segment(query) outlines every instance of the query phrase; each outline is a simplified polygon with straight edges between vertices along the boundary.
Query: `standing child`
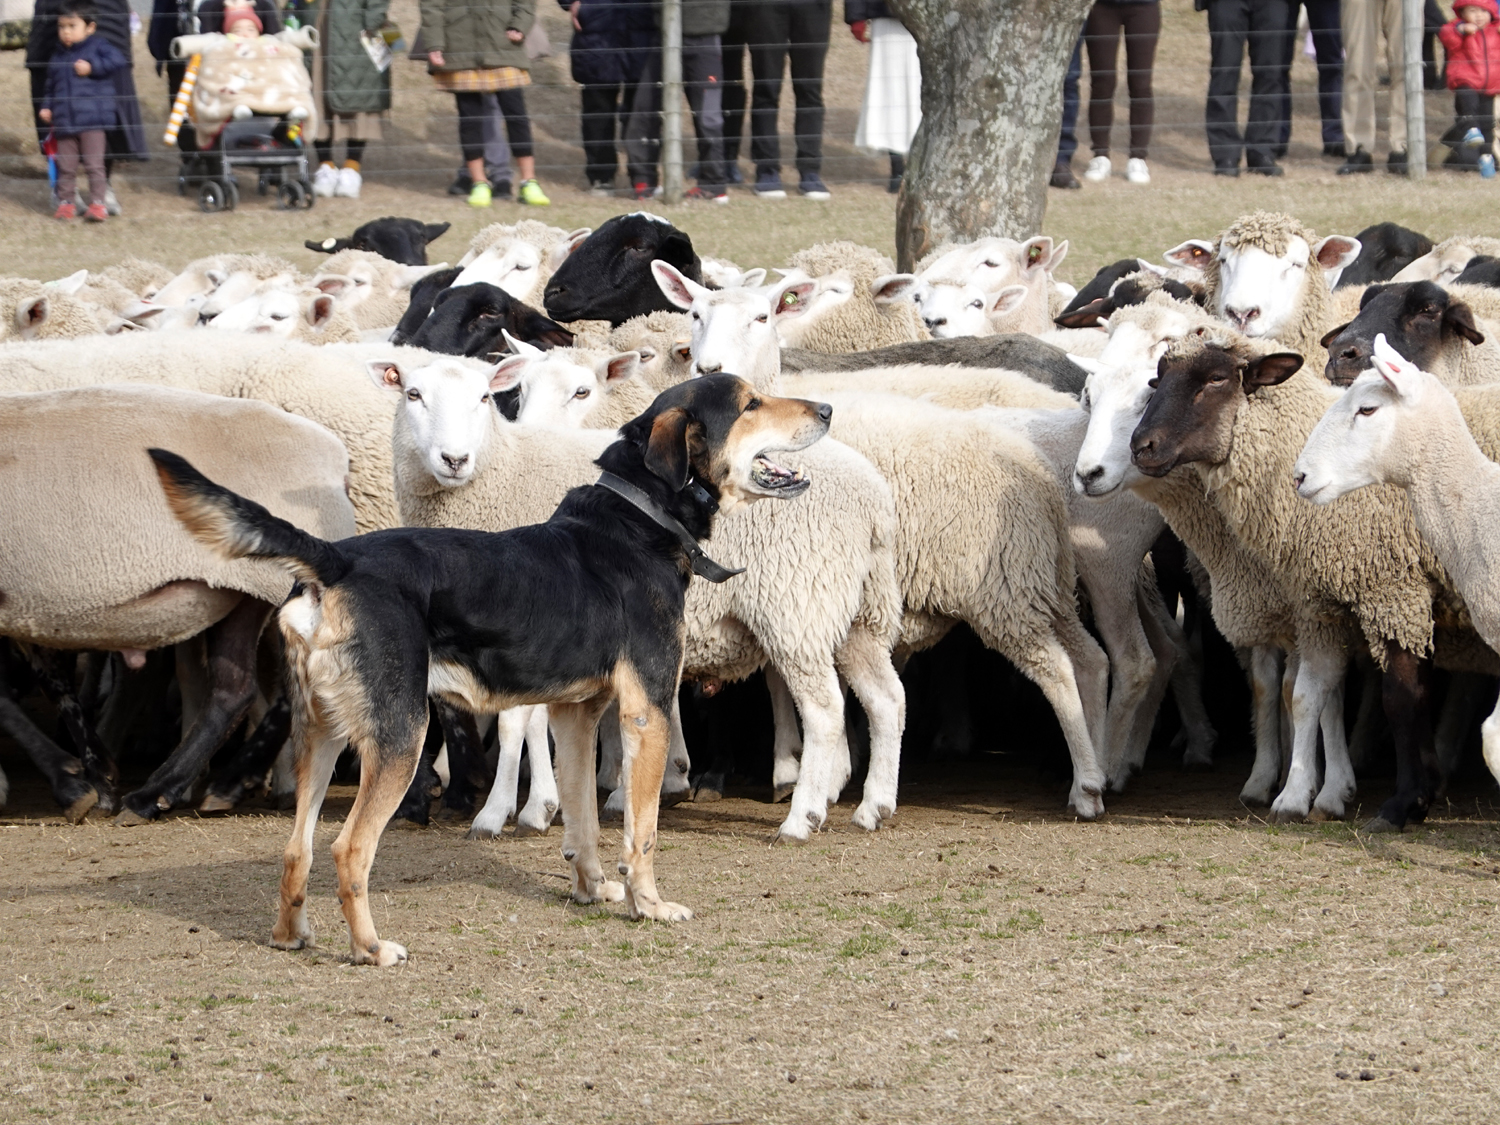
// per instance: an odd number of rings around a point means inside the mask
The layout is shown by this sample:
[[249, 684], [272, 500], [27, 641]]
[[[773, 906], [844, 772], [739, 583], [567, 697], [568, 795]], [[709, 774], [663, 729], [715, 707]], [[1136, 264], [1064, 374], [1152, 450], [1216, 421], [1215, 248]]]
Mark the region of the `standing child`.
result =
[[97, 223], [106, 220], [105, 195], [107, 187], [104, 163], [107, 130], [114, 127], [116, 120], [114, 73], [128, 65], [122, 53], [104, 39], [95, 36], [98, 15], [91, 0], [65, 0], [56, 19], [59, 47], [49, 61], [40, 119], [51, 126], [57, 148], [59, 204], [54, 217], [68, 221], [78, 216], [74, 201], [77, 168], [81, 158], [89, 180], [91, 198], [84, 217]]
[[1456, 120], [1454, 125], [1442, 139], [1453, 151], [1444, 162], [1445, 166], [1494, 174], [1494, 96], [1500, 89], [1500, 26], [1495, 21], [1500, 14], [1495, 0], [1461, 0], [1455, 9], [1457, 18], [1444, 25], [1438, 32], [1447, 56], [1447, 78], [1449, 88], [1454, 91]]

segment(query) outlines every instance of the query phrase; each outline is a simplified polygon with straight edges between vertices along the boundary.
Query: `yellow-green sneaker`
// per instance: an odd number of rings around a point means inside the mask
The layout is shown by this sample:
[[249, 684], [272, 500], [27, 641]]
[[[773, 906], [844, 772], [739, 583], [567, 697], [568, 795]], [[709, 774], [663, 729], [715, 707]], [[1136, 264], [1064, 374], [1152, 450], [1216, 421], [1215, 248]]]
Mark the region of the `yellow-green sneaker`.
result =
[[489, 208], [492, 204], [492, 191], [490, 185], [486, 182], [481, 181], [473, 184], [468, 196], [467, 202], [471, 207], [480, 208]]
[[549, 206], [551, 201], [544, 193], [535, 179], [529, 179], [521, 183], [518, 193], [518, 200], [522, 205], [541, 206]]

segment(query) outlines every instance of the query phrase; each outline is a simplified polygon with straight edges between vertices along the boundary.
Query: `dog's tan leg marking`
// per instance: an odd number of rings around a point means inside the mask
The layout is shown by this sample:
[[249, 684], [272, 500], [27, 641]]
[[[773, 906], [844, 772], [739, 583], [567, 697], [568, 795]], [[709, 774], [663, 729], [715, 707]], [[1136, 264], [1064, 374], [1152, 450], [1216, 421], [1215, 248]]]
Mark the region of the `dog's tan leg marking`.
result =
[[294, 770], [296, 777], [296, 816], [293, 831], [284, 853], [284, 868], [281, 882], [279, 916], [272, 933], [271, 944], [280, 949], [299, 949], [313, 944], [313, 933], [307, 920], [305, 902], [314, 835], [319, 814], [336, 761], [345, 744], [344, 738], [330, 729], [325, 720], [315, 710], [309, 718], [298, 721], [294, 736]]
[[407, 960], [406, 947], [378, 938], [369, 908], [368, 879], [381, 833], [411, 784], [425, 737], [426, 725], [425, 719], [416, 725], [411, 741], [404, 747], [382, 748], [370, 742], [360, 743], [361, 777], [359, 790], [347, 821], [331, 848], [339, 880], [339, 896], [349, 929], [354, 963], [388, 967]]
[[599, 857], [599, 828], [594, 759], [595, 736], [600, 716], [611, 701], [608, 692], [582, 703], [551, 704], [549, 717], [556, 746], [556, 777], [564, 820], [563, 855], [573, 868], [572, 898], [580, 904], [623, 900], [625, 888], [618, 882], [605, 879]]
[[667, 713], [651, 703], [634, 670], [622, 662], [616, 669], [615, 682], [618, 695], [622, 749], [621, 785], [624, 791], [624, 830], [619, 871], [625, 878], [625, 898], [632, 918], [645, 917], [660, 921], [683, 921], [691, 919], [694, 913], [685, 906], [660, 899], [654, 877], [660, 792], [669, 746], [670, 733]]

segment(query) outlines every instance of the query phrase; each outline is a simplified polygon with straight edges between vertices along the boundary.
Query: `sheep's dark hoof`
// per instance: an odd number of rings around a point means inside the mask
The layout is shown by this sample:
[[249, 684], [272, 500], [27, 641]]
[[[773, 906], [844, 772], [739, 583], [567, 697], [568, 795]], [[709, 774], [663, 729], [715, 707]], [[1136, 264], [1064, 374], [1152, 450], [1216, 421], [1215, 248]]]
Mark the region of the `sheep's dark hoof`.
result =
[[659, 808], [664, 809], [694, 799], [692, 789], [687, 787], [667, 793], [662, 793], [659, 797]]
[[1363, 825], [1363, 832], [1370, 834], [1400, 833], [1403, 829], [1401, 825], [1395, 824], [1388, 820], [1383, 816], [1378, 816]]
[[725, 779], [723, 775], [718, 773], [706, 773], [699, 778], [693, 793], [693, 799], [695, 803], [703, 803], [723, 800], [725, 784]]
[[781, 803], [790, 799], [795, 791], [796, 783], [792, 782], [773, 786], [772, 803]]
[[440, 805], [432, 819], [441, 825], [466, 824], [473, 820], [472, 810], [452, 807], [445, 804]]
[[237, 803], [233, 798], [210, 792], [199, 803], [197, 811], [206, 814], [227, 812], [233, 809]]
[[616, 824], [623, 823], [623, 810], [613, 809], [601, 804], [599, 811], [599, 815], [598, 819], [601, 824]]
[[117, 827], [128, 828], [150, 823], [155, 818], [143, 817], [127, 806], [113, 819], [112, 824]]
[[71, 799], [63, 807], [63, 814], [70, 824], [79, 824], [99, 802], [99, 796], [94, 786], [84, 783], [84, 790], [73, 794]]
[[1214, 769], [1214, 764], [1211, 760], [1191, 759], [1184, 759], [1182, 763], [1182, 768], [1184, 772], [1193, 772], [1197, 773], [1210, 772]]
[[1290, 811], [1277, 811], [1273, 810], [1268, 818], [1269, 822], [1276, 825], [1302, 823], [1308, 819], [1305, 815]]

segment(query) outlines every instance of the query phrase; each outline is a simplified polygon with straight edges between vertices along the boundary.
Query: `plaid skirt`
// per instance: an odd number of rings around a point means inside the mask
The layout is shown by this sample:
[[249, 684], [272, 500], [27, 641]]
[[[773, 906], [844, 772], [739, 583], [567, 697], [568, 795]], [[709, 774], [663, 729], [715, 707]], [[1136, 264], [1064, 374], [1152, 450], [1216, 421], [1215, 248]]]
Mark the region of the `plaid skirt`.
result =
[[436, 70], [431, 72], [435, 82], [441, 89], [454, 93], [487, 93], [529, 86], [531, 82], [528, 70], [514, 67], [457, 70]]

